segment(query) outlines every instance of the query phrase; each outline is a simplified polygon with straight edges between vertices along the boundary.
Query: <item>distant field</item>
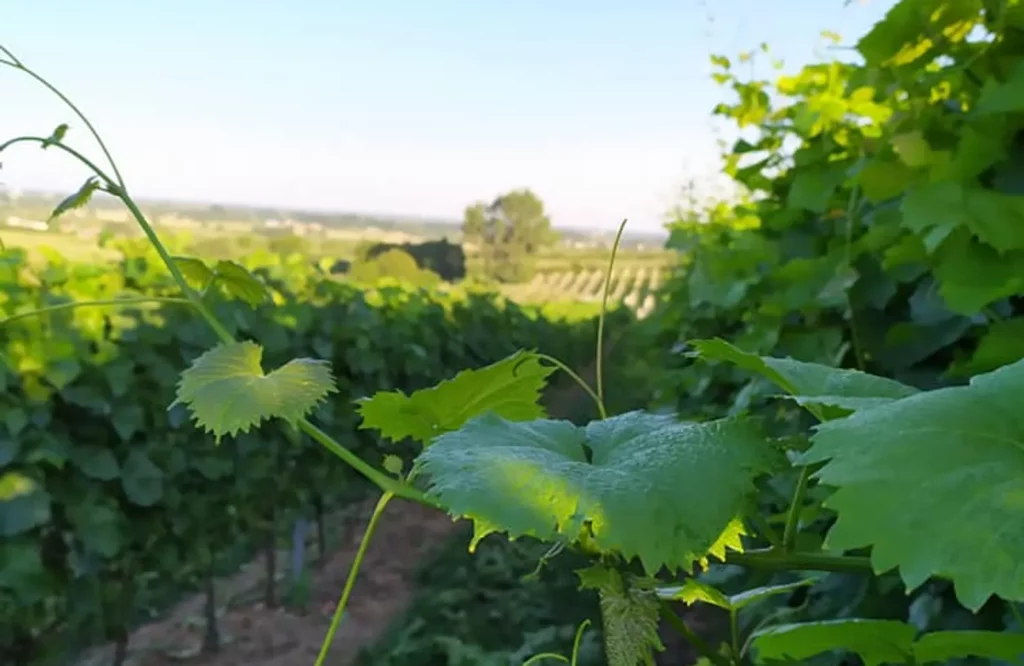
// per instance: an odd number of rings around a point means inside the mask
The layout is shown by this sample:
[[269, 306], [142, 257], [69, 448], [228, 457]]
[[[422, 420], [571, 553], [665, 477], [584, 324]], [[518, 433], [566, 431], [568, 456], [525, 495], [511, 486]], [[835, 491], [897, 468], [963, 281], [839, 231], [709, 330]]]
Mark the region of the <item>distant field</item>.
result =
[[[506, 285], [502, 290], [506, 296], [520, 303], [550, 303], [571, 301], [600, 304], [603, 289], [606, 266], [595, 265], [581, 270], [566, 269], [541, 272], [529, 283], [517, 285]], [[655, 304], [655, 293], [661, 284], [669, 264], [662, 259], [657, 261], [619, 263], [613, 271], [609, 293], [609, 305], [620, 303], [633, 310], [641, 318], [649, 314]]]
[[0, 228], [0, 240], [6, 248], [25, 248], [33, 259], [42, 259], [41, 248], [49, 248], [57, 252], [67, 259], [75, 261], [90, 261], [105, 260], [118, 256], [115, 251], [102, 248], [93, 240], [82, 239], [70, 234], [47, 231], [37, 231], [9, 228]]

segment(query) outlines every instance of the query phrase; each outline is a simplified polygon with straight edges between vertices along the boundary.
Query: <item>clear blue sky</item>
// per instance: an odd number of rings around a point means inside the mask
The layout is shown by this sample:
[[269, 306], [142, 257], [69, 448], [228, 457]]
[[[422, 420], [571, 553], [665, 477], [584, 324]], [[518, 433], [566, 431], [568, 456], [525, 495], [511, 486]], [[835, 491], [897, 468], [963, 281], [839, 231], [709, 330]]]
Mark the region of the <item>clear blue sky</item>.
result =
[[[837, 31], [851, 44], [894, 3], [890, 0], [845, 3], [841, 0], [523, 0], [514, 3], [491, 0], [174, 0], [3, 0], [0, 4], [0, 41], [62, 88], [85, 109], [108, 140], [135, 195], [459, 218], [466, 204], [521, 185], [532, 187], [545, 201], [556, 225], [611, 227], [627, 216], [633, 228], [656, 229], [686, 177], [711, 178], [717, 164], [709, 112], [725, 93], [708, 80], [710, 52], [732, 55], [767, 41], [791, 69], [814, 58], [822, 28]], [[67, 141], [91, 149], [83, 130], [58, 103], [17, 73], [0, 69], [0, 135], [46, 134], [64, 120], [73, 124]], [[3, 157], [3, 181], [14, 187], [76, 188], [84, 174], [53, 153], [24, 150]]]

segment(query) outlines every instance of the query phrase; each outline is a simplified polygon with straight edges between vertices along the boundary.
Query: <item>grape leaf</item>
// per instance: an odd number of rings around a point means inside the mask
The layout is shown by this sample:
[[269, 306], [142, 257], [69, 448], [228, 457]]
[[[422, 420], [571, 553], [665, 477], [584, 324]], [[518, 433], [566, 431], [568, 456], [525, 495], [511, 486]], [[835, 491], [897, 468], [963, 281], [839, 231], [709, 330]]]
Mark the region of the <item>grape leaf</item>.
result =
[[632, 412], [578, 427], [567, 421], [545, 420], [510, 422], [490, 413], [473, 420], [457, 431], [442, 434], [418, 457], [417, 464], [430, 478], [429, 491], [454, 515], [474, 520], [472, 548], [487, 534], [504, 530], [512, 537], [531, 535], [543, 540], [578, 539], [589, 531], [597, 550], [619, 552], [628, 560], [637, 556], [649, 574], [664, 566], [689, 570], [695, 562], [713, 554], [724, 560], [725, 548], [741, 549], [738, 536], [743, 532], [740, 517], [756, 477], [772, 468], [779, 456], [749, 419], [729, 419], [703, 423], [680, 423], [671, 416]]
[[975, 115], [1003, 114], [1024, 110], [1024, 63], [1017, 63], [1005, 82], [998, 82], [993, 79], [987, 80], [973, 110]]
[[541, 364], [539, 357], [528, 351], [520, 351], [482, 369], [465, 370], [433, 387], [417, 391], [408, 396], [400, 391], [379, 392], [372, 397], [357, 400], [358, 408], [363, 419], [360, 429], [378, 429], [383, 436], [395, 441], [411, 438], [426, 445], [439, 434], [458, 429], [471, 419], [490, 411], [508, 420], [521, 421], [543, 418], [545, 411], [538, 403], [541, 392], [555, 367]]
[[1024, 196], [1003, 193], [976, 187], [966, 187], [954, 181], [942, 181], [916, 188], [907, 193], [902, 203], [903, 221], [904, 226], [928, 238], [931, 246], [935, 246], [957, 227], [965, 227], [981, 241], [990, 245], [1001, 252], [1024, 248]]
[[216, 281], [223, 285], [231, 295], [243, 300], [253, 307], [257, 306], [268, 300], [269, 294], [264, 284], [238, 263], [228, 260], [219, 260], [216, 265], [214, 272]]
[[51, 510], [52, 500], [50, 494], [37, 485], [26, 487], [24, 477], [8, 472], [0, 481], [4, 487], [0, 489], [3, 497], [0, 501], [0, 536], [9, 537], [26, 532], [49, 521], [52, 515]]
[[236, 435], [239, 431], [246, 432], [266, 419], [281, 418], [293, 424], [308, 413], [330, 393], [337, 392], [329, 366], [324, 361], [309, 359], [294, 359], [268, 374], [264, 374], [261, 366], [262, 348], [253, 341], [224, 343], [204, 353], [181, 375], [176, 399], [169, 409], [183, 403], [189, 407], [198, 425], [214, 435], [217, 443], [224, 434]]
[[943, 631], [926, 634], [920, 637], [913, 647], [916, 663], [921, 664], [936, 662], [947, 663], [955, 659], [970, 656], [993, 660], [1018, 661], [1024, 656], [1024, 635], [1017, 633], [967, 630], [963, 631]]
[[1024, 316], [993, 322], [978, 342], [978, 346], [969, 358], [959, 360], [952, 365], [949, 371], [950, 376], [968, 377], [972, 375], [991, 371], [1024, 358]]
[[124, 463], [121, 473], [121, 484], [127, 498], [136, 505], [146, 507], [154, 505], [163, 496], [163, 472], [153, 462], [148, 455], [139, 449], [135, 449], [129, 453]]
[[120, 472], [120, 468], [116, 459], [111, 450], [94, 444], [87, 444], [74, 447], [71, 452], [71, 460], [86, 477], [104, 481], [116, 479]]
[[1024, 252], [1018, 251], [1001, 254], [990, 246], [971, 237], [963, 238], [954, 233], [939, 247], [934, 256], [935, 262], [934, 274], [940, 283], [940, 293], [950, 309], [955, 312], [970, 316], [975, 314], [987, 305], [1002, 298], [1013, 296], [1024, 291]]
[[10, 500], [30, 493], [37, 487], [35, 482], [22, 474], [15, 472], [5, 472], [0, 475], [0, 502]]
[[41, 145], [41, 148], [45, 150], [52, 145], [62, 142], [69, 128], [68, 124], [62, 123], [55, 128], [51, 135], [44, 140]]
[[94, 193], [100, 188], [101, 182], [94, 176], [90, 176], [77, 191], [59, 202], [51, 214], [49, 220], [51, 221], [55, 220], [69, 211], [83, 207], [88, 204]]
[[786, 358], [764, 357], [746, 352], [721, 339], [695, 340], [691, 343], [699, 356], [705, 359], [729, 362], [742, 369], [762, 375], [787, 392], [801, 406], [823, 406], [822, 410], [808, 409], [824, 420], [844, 416], [850, 411], [871, 408], [916, 394], [918, 390], [893, 380], [850, 369], [843, 369]]
[[660, 598], [668, 600], [681, 601], [689, 605], [699, 602], [711, 604], [728, 611], [737, 611], [753, 603], [772, 596], [789, 593], [800, 587], [811, 585], [817, 582], [817, 578], [810, 578], [790, 583], [754, 588], [732, 595], [726, 595], [714, 587], [700, 580], [689, 578], [680, 586], [661, 587], [657, 589], [657, 593]]
[[829, 461], [816, 475], [822, 482], [838, 489], [824, 504], [839, 514], [827, 537], [826, 546], [838, 550], [873, 546], [871, 557], [876, 572], [898, 568], [905, 583], [912, 590], [934, 574], [952, 579], [959, 602], [976, 611], [992, 593], [1014, 601], [1024, 601], [1024, 580], [1019, 563], [1024, 562], [1024, 533], [1018, 528], [1024, 507], [1024, 416], [1019, 403], [1024, 390], [1024, 360], [972, 379], [969, 386], [945, 388], [919, 394], [819, 426], [800, 462], [807, 464]]
[[653, 651], [665, 651], [658, 634], [659, 602], [648, 581], [632, 576], [625, 576], [616, 570], [599, 565], [576, 572], [581, 582], [581, 588], [598, 590], [608, 666], [635, 666], [639, 663], [649, 666], [654, 666]]
[[174, 256], [172, 258], [178, 269], [186, 279], [202, 288], [209, 284], [215, 277], [214, 273], [200, 258], [185, 256]]
[[866, 666], [875, 666], [885, 663], [907, 663], [917, 629], [903, 622], [890, 620], [842, 619], [838, 620], [779, 625], [756, 631], [752, 638], [752, 645], [757, 651], [760, 660], [780, 659], [801, 660], [835, 650], [854, 652], [860, 656]]

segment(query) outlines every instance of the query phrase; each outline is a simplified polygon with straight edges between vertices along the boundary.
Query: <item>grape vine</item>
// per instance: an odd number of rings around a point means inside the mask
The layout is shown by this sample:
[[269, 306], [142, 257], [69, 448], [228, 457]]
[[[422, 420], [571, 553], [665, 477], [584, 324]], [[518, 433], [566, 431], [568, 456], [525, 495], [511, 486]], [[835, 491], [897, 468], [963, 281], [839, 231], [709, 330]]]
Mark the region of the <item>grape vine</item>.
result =
[[[1024, 415], [1024, 350], [1011, 332], [1020, 320], [1024, 258], [1018, 152], [1024, 123], [1024, 4], [1014, 1], [902, 0], [857, 45], [865, 64], [815, 64], [776, 83], [739, 81], [719, 56], [717, 78], [741, 98], [717, 111], [760, 132], [735, 144], [729, 172], [757, 195], [737, 206], [713, 206], [698, 224], [678, 224], [673, 242], [687, 251], [688, 262], [668, 286], [669, 298], [685, 305], [659, 314], [662, 330], [684, 334], [688, 352], [682, 407], [695, 418], [644, 411], [608, 414], [600, 369], [593, 390], [600, 417], [584, 425], [546, 418], [537, 398], [553, 372], [569, 366], [549, 355], [523, 349], [424, 389], [379, 392], [357, 403], [364, 428], [414, 448], [410, 463], [393, 458], [379, 468], [311, 422], [313, 411], [340, 390], [331, 365], [307, 357], [263, 364], [264, 347], [241, 337], [205, 296], [213, 288], [256, 305], [271, 298], [267, 282], [238, 264], [209, 266], [198, 258], [176, 258], [150, 227], [111, 161], [111, 176], [64, 143], [65, 126], [48, 137], [18, 137], [0, 147], [26, 143], [59, 148], [94, 173], [54, 214], [82, 204], [98, 190], [123, 200], [175, 282], [174, 306], [194, 312], [218, 339], [179, 376], [176, 401], [216, 440], [239, 440], [265, 420], [281, 424], [283, 433], [303, 433], [365, 477], [381, 492], [375, 517], [396, 497], [438, 508], [473, 524], [472, 549], [487, 536], [529, 537], [589, 555], [590, 565], [578, 571], [580, 585], [600, 597], [606, 658], [611, 666], [653, 664], [662, 619], [702, 651], [706, 664], [731, 665], [814, 659], [834, 651], [856, 653], [867, 665], [945, 663], [968, 656], [1007, 661], [1024, 658], [1024, 632], [997, 629], [925, 628], [893, 618], [847, 617], [808, 621], [746, 621], [757, 604], [821, 584], [821, 574], [835, 571], [875, 580], [895, 572], [908, 593], [932, 580], [949, 583], [960, 606], [973, 614], [994, 601], [1013, 612], [1024, 599]], [[696, 636], [670, 606], [675, 602], [715, 605], [729, 616], [729, 639], [718, 646]], [[154, 501], [160, 480], [143, 451], [123, 463], [124, 491], [143, 508]], [[791, 573], [791, 581], [726, 592], [712, 574], [727, 567]], [[316, 666], [323, 664], [376, 522], [371, 520]], [[100, 479], [115, 472], [101, 449], [78, 465]], [[728, 393], [729, 415], [714, 414], [713, 390]], [[7, 504], [36, 496], [21, 485], [8, 493]], [[7, 51], [5, 64], [40, 78]], [[778, 494], [787, 494], [780, 511], [761, 512]], [[531, 657], [575, 663], [577, 654]], [[943, 368], [930, 376], [917, 371], [926, 361]], [[973, 351], [960, 340], [968, 330], [978, 340]], [[603, 309], [596, 354], [602, 358]], [[611, 266], [604, 281], [604, 299], [611, 289]]]

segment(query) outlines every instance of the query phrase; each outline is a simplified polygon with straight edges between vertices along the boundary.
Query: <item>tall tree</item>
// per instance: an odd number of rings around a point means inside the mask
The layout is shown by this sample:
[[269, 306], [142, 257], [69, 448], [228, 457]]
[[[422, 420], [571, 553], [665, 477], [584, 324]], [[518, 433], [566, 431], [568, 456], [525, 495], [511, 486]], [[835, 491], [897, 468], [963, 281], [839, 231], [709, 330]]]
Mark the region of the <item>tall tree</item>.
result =
[[519, 189], [498, 196], [489, 204], [478, 202], [467, 207], [464, 214], [463, 231], [465, 241], [479, 245], [484, 265], [484, 271], [487, 276], [500, 281], [511, 282], [528, 279], [530, 271], [530, 257], [541, 248], [554, 242], [558, 238], [544, 210], [543, 202], [529, 189]]

